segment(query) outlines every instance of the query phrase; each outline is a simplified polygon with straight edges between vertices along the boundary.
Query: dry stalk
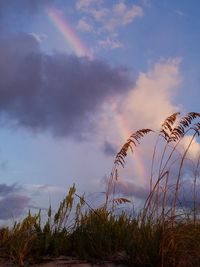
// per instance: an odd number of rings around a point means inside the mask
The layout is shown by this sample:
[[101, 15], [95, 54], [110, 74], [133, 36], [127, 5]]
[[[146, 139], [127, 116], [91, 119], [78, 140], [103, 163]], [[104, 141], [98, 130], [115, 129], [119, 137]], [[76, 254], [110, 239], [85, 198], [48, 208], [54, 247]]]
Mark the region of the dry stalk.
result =
[[195, 226], [196, 222], [196, 206], [197, 208], [196, 201], [197, 196], [196, 187], [198, 174], [198, 170], [200, 163], [200, 154], [199, 154], [196, 166], [194, 175], [193, 188], [193, 222]]

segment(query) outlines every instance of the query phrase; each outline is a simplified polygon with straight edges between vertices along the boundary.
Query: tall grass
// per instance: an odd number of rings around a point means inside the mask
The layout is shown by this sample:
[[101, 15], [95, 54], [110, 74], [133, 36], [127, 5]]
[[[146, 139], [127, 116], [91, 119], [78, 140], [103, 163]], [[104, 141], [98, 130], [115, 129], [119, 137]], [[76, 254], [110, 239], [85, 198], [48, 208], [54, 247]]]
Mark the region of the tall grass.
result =
[[[197, 142], [200, 132], [200, 113], [191, 112], [182, 117], [177, 112], [165, 119], [158, 132], [148, 129], [143, 129], [131, 134], [116, 156], [107, 187], [105, 198], [105, 202], [101, 204], [99, 208], [93, 209], [87, 202], [84, 195], [79, 196], [74, 185], [69, 189], [68, 194], [60, 204], [57, 212], [53, 213], [50, 205], [46, 222], [42, 221], [40, 212], [34, 216], [30, 212], [25, 219], [20, 222], [16, 222], [13, 227], [1, 228], [0, 233], [0, 248], [1, 256], [11, 261], [17, 266], [22, 266], [30, 264], [46, 256], [72, 255], [91, 260], [108, 260], [118, 262], [122, 262], [128, 266], [145, 267], [192, 267], [200, 266], [200, 226], [199, 209], [200, 205], [198, 196], [199, 180], [200, 151], [197, 151], [196, 160], [192, 165], [193, 176], [189, 177], [191, 186], [190, 205], [184, 202], [183, 193], [187, 165], [192, 159], [188, 157], [195, 139]], [[152, 155], [149, 173], [149, 193], [140, 212], [136, 215], [128, 214], [123, 211], [118, 215], [115, 208], [122, 204], [125, 205], [131, 201], [116, 194], [116, 186], [118, 182], [119, 168], [126, 168], [126, 161], [129, 151], [134, 152], [134, 148], [148, 134], [154, 135], [156, 141], [152, 148]]]
[[[194, 184], [189, 190], [193, 190], [192, 198], [193, 204], [189, 209], [180, 209], [186, 203], [181, 203], [181, 190], [185, 177], [184, 169], [189, 159], [187, 158], [190, 150], [194, 142], [200, 136], [200, 113], [191, 112], [180, 118], [180, 113], [175, 113], [168, 117], [163, 123], [159, 132], [154, 132], [156, 135], [156, 142], [153, 150], [150, 174], [150, 190], [142, 211], [138, 221], [140, 226], [139, 230], [140, 234], [148, 225], [149, 229], [147, 236], [152, 230], [157, 237], [157, 242], [153, 239], [152, 251], [157, 247], [158, 264], [154, 264], [151, 258], [151, 264], [146, 262], [143, 266], [200, 266], [200, 245], [199, 240], [200, 236], [199, 227], [199, 203], [197, 197], [197, 185], [199, 185], [199, 178], [200, 151], [198, 151], [197, 159], [193, 168], [194, 177], [190, 177], [190, 181]], [[134, 153], [134, 148], [145, 135], [151, 133], [152, 129], [142, 129], [132, 134], [116, 156], [113, 169], [111, 173], [106, 203], [110, 195], [115, 193], [115, 188], [118, 178], [118, 171], [119, 167], [125, 167], [125, 159], [129, 150]], [[188, 142], [184, 149], [181, 149], [187, 138]], [[141, 250], [144, 250], [145, 245], [142, 245]], [[144, 239], [140, 240], [141, 245]], [[184, 260], [187, 264], [183, 265]]]

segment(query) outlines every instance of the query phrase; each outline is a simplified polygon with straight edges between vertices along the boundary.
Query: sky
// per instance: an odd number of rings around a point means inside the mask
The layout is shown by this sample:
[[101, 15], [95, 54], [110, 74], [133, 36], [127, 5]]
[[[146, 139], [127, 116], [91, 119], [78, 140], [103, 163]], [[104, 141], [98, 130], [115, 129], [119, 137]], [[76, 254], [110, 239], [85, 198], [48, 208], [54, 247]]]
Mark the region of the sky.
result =
[[[36, 212], [41, 207], [44, 211], [50, 203], [55, 208], [75, 182], [79, 195], [84, 192], [100, 194], [105, 191], [105, 181], [109, 176], [115, 155], [132, 132], [142, 128], [158, 129], [160, 125], [167, 116], [177, 111], [184, 112], [194, 111], [199, 112], [200, 86], [200, 64], [199, 1], [182, 0], [32, 0], [0, 0], [0, 162], [0, 221], [4, 222], [22, 216], [29, 208]], [[131, 157], [133, 170], [128, 167], [123, 174], [124, 180], [119, 181], [123, 193], [142, 200], [148, 183], [148, 175], [145, 166], [144, 154], [151, 155], [150, 145], [146, 145], [146, 151], [139, 148]], [[194, 151], [199, 151], [199, 144], [195, 143]]]

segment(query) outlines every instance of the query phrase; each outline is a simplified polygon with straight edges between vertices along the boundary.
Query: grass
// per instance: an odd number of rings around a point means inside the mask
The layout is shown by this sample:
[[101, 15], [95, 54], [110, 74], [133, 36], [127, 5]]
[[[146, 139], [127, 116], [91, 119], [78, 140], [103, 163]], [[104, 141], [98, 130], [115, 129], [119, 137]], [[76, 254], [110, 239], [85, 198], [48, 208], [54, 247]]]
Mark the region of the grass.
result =
[[[49, 208], [46, 222], [42, 222], [41, 213], [33, 215], [29, 212], [26, 218], [20, 222], [16, 222], [14, 226], [0, 229], [0, 249], [2, 257], [9, 260], [16, 266], [28, 266], [46, 256], [72, 255], [86, 259], [110, 260], [116, 262], [124, 262], [127, 266], [144, 267], [192, 267], [200, 266], [200, 226], [199, 209], [200, 205], [198, 196], [199, 178], [200, 150], [194, 163], [189, 157], [194, 141], [200, 136], [200, 113], [191, 112], [182, 117], [177, 113], [172, 114], [163, 123], [159, 132], [155, 132], [150, 129], [142, 129], [132, 134], [116, 156], [109, 180], [104, 202], [100, 208], [93, 209], [87, 203], [84, 196], [78, 196], [74, 184], [69, 190], [67, 195], [60, 205], [56, 213], [52, 214], [51, 206]], [[149, 134], [156, 135], [156, 140], [150, 165], [149, 194], [140, 213], [136, 215], [130, 215], [124, 212], [117, 214], [115, 209], [121, 204], [125, 205], [130, 201], [125, 198], [120, 198], [115, 191], [118, 180], [119, 169], [126, 167], [126, 159], [130, 149], [134, 154], [134, 148], [142, 138]], [[183, 194], [184, 184], [189, 180], [191, 186], [190, 205], [184, 202]], [[192, 163], [190, 170], [190, 178], [186, 172], [188, 162]]]

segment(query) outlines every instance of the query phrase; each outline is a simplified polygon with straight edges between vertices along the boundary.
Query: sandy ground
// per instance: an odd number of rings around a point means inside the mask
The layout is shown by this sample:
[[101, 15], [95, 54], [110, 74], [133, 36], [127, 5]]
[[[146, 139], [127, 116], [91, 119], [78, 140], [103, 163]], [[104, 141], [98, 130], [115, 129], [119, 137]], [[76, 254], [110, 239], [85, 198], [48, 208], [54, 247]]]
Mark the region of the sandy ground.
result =
[[52, 267], [57, 266], [74, 267], [109, 267], [122, 267], [122, 264], [121, 266], [110, 262], [94, 263], [93, 264], [83, 260], [72, 259], [68, 258], [57, 258], [52, 261], [40, 264], [36, 264], [31, 267]]
[[[79, 260], [74, 258], [66, 257], [58, 257], [60, 258], [52, 259], [44, 259], [42, 263], [31, 265], [28, 266], [33, 267], [126, 267], [125, 265], [119, 264], [115, 264], [111, 262], [92, 263], [89, 262], [84, 260]], [[16, 265], [14, 265], [1, 261], [0, 263], [0, 267], [16, 267]]]

